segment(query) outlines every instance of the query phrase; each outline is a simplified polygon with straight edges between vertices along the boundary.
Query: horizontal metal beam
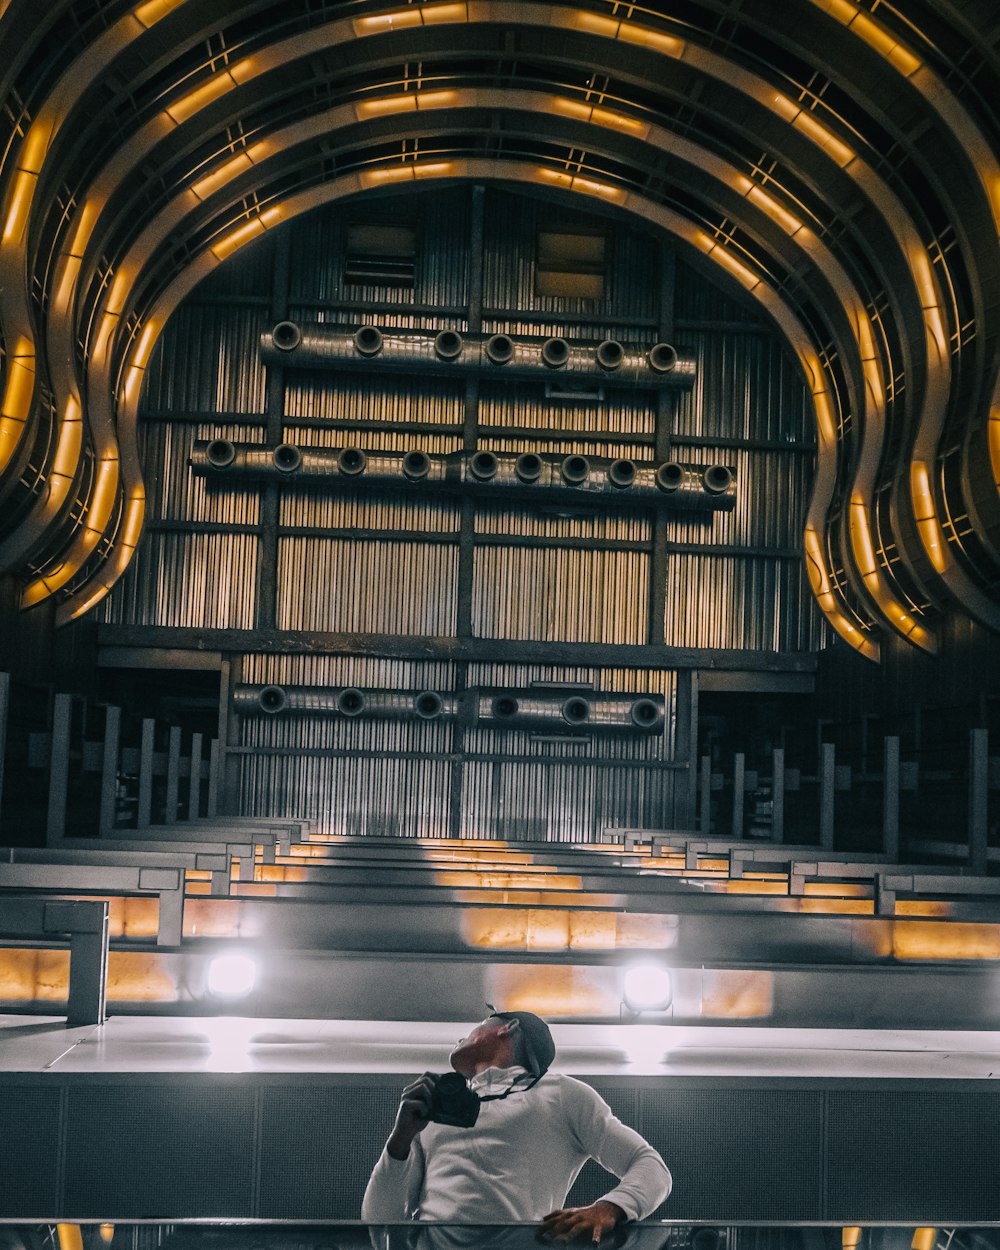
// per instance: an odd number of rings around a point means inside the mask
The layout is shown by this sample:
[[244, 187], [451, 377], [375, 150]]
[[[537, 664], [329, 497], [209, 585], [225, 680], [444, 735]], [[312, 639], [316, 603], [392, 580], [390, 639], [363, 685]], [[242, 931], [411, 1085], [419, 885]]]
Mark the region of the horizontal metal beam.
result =
[[704, 669], [776, 672], [814, 672], [818, 663], [815, 653], [681, 647], [660, 645], [553, 642], [495, 639], [467, 639], [432, 636], [305, 631], [218, 629], [189, 629], [180, 627], [99, 625], [98, 632], [99, 646], [161, 648], [197, 651], [282, 654], [338, 654], [421, 660], [493, 663], [667, 669]]

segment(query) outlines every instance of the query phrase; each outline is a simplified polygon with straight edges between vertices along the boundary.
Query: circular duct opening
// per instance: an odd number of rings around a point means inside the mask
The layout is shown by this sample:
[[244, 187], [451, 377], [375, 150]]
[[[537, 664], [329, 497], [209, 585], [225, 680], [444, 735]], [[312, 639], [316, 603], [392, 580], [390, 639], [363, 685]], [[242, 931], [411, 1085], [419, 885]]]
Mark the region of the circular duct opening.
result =
[[274, 347], [283, 351], [290, 351], [299, 346], [302, 336], [300, 328], [296, 323], [289, 321], [283, 321], [278, 323], [273, 327], [271, 336]]
[[258, 702], [262, 711], [269, 714], [275, 714], [281, 712], [287, 705], [287, 696], [285, 692], [280, 686], [268, 685], [263, 688], [258, 697]]
[[435, 719], [441, 715], [443, 708], [443, 700], [438, 692], [430, 691], [423, 691], [414, 698], [414, 712], [420, 718], [426, 720]]
[[205, 451], [206, 459], [210, 467], [217, 469], [223, 469], [229, 467], [236, 459], [236, 448], [232, 441], [225, 439], [215, 439], [208, 443]]
[[402, 470], [405, 476], [411, 480], [418, 480], [426, 477], [429, 472], [431, 465], [430, 459], [425, 452], [418, 450], [413, 450], [405, 454], [402, 463]]
[[563, 703], [561, 711], [563, 720], [572, 725], [580, 725], [589, 721], [591, 709], [588, 700], [575, 696], [568, 699]]
[[470, 469], [475, 478], [482, 481], [487, 481], [495, 477], [499, 468], [499, 462], [497, 457], [494, 453], [487, 451], [479, 451], [472, 456], [470, 462]]
[[630, 710], [630, 717], [633, 723], [640, 728], [649, 728], [655, 725], [659, 719], [659, 708], [655, 701], [649, 698], [640, 698], [634, 702]]
[[655, 477], [657, 487], [667, 493], [672, 493], [679, 489], [684, 479], [684, 468], [676, 462], [665, 462], [658, 467]]
[[544, 364], [551, 368], [557, 368], [565, 366], [569, 359], [570, 351], [569, 346], [565, 339], [558, 337], [553, 337], [545, 341], [541, 349], [541, 357]]
[[536, 482], [542, 474], [542, 462], [540, 457], [534, 453], [527, 452], [519, 455], [515, 463], [515, 472], [517, 477], [521, 482], [528, 483]]
[[364, 695], [361, 690], [354, 688], [344, 688], [337, 697], [337, 707], [341, 714], [348, 717], [357, 717], [364, 711], [366, 703]]
[[579, 455], [571, 455], [564, 458], [559, 468], [564, 481], [570, 485], [579, 485], [585, 482], [589, 476], [590, 468], [588, 460], [584, 457]]
[[350, 447], [342, 450], [338, 456], [337, 461], [339, 472], [347, 476], [357, 476], [363, 474], [367, 466], [367, 457], [364, 452], [357, 448]]
[[608, 471], [608, 478], [612, 485], [619, 489], [623, 489], [632, 486], [635, 481], [637, 472], [635, 463], [629, 459], [617, 459], [610, 467]]
[[506, 364], [514, 357], [514, 341], [506, 334], [495, 334], [488, 339], [485, 346], [486, 355], [493, 364], [500, 365]]
[[300, 469], [302, 462], [302, 452], [296, 445], [286, 443], [278, 446], [272, 454], [272, 461], [276, 469], [283, 473], [292, 473]]
[[733, 478], [733, 474], [727, 466], [721, 465], [712, 465], [706, 467], [702, 475], [702, 482], [706, 491], [712, 494], [724, 493], [731, 485]]
[[383, 344], [383, 336], [379, 329], [373, 326], [363, 326], [356, 331], [353, 339], [356, 350], [362, 355], [368, 357], [376, 355], [381, 351]]
[[434, 342], [435, 355], [444, 360], [454, 360], [463, 352], [463, 338], [457, 331], [449, 329], [440, 331], [436, 336]]
[[512, 695], [504, 694], [493, 698], [491, 706], [493, 716], [498, 719], [508, 719], [513, 717], [518, 713], [519, 707], [518, 700]]
[[667, 373], [674, 369], [678, 360], [678, 354], [674, 347], [665, 343], [657, 343], [649, 352], [647, 357], [649, 365], [656, 373]]
[[596, 350], [596, 358], [600, 367], [608, 371], [614, 371], [621, 367], [624, 360], [625, 353], [623, 345], [619, 341], [609, 339], [602, 342]]

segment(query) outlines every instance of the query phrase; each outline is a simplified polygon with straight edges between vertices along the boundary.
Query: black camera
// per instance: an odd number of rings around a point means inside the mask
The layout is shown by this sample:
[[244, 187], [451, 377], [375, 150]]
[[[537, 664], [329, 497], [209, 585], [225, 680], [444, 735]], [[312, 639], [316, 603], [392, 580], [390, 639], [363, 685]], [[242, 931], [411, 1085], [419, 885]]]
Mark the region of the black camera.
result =
[[429, 1119], [436, 1123], [459, 1127], [473, 1127], [478, 1119], [480, 1107], [480, 1097], [468, 1087], [466, 1080], [459, 1072], [448, 1072], [439, 1075], [433, 1074], [434, 1083], [429, 1112]]

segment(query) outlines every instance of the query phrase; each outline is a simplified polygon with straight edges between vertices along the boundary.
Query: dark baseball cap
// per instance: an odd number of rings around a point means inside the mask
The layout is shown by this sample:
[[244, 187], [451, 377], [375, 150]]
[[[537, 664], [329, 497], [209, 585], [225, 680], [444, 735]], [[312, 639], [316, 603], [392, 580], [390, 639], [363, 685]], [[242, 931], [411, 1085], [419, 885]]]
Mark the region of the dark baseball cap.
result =
[[526, 1070], [539, 1077], [545, 1074], [553, 1061], [556, 1053], [556, 1048], [549, 1028], [545, 1021], [533, 1013], [526, 1011], [496, 1011], [491, 1004], [487, 1004], [491, 1011], [491, 1018], [517, 1021]]

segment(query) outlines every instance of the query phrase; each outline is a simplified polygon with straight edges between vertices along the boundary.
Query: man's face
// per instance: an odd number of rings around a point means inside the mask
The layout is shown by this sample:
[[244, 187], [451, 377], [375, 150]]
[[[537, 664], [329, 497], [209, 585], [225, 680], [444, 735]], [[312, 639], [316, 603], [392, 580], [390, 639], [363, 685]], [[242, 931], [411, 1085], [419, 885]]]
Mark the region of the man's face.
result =
[[509, 1044], [503, 1020], [491, 1018], [478, 1025], [465, 1037], [461, 1039], [450, 1055], [450, 1061], [452, 1068], [466, 1076], [471, 1076], [478, 1069], [495, 1065], [504, 1055]]

